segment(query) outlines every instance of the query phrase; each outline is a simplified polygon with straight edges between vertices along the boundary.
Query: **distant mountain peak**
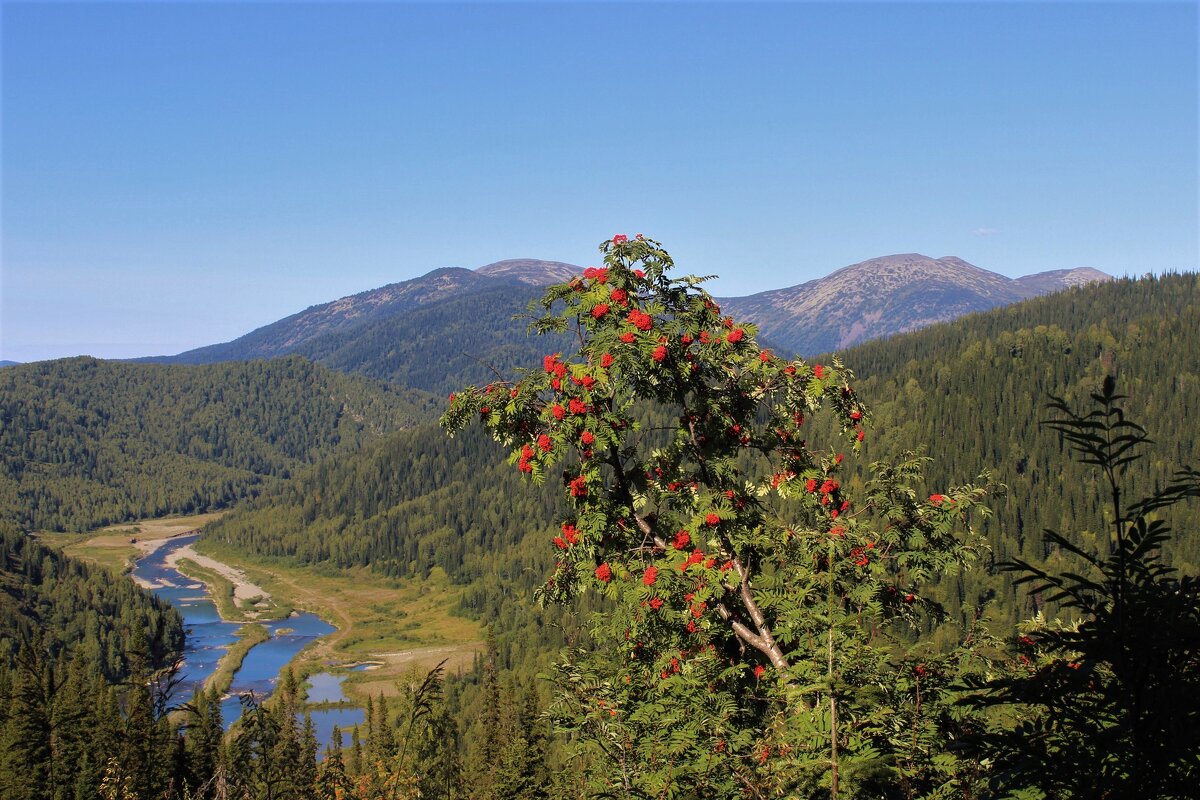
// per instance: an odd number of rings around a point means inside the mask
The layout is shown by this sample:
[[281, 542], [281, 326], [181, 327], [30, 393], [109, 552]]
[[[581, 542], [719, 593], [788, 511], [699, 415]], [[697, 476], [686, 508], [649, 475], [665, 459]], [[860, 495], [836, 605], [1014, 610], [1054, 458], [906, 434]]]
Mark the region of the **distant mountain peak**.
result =
[[1045, 271], [1017, 278], [1014, 282], [1029, 297], [1061, 290], [1071, 287], [1084, 285], [1089, 283], [1111, 281], [1113, 277], [1101, 271], [1089, 267]]
[[474, 271], [478, 274], [495, 278], [503, 278], [537, 286], [566, 282], [581, 272], [581, 268], [568, 263], [524, 258], [526, 259], [509, 259], [496, 262], [483, 266]]
[[739, 298], [722, 298], [721, 305], [741, 317], [757, 321], [765, 339], [806, 356], [844, 348], [866, 340], [902, 333], [971, 313], [1110, 277], [1094, 269], [1060, 270], [1013, 279], [979, 267], [956, 256], [931, 257], [918, 253], [900, 253], [876, 257], [841, 268], [824, 277], [794, 286]]
[[255, 358], [269, 358], [299, 350], [319, 337], [336, 332], [345, 333], [446, 300], [482, 292], [503, 291], [516, 285], [543, 286], [566, 281], [583, 270], [579, 267], [561, 262], [525, 258], [499, 261], [473, 270], [460, 267], [441, 267], [419, 277], [361, 292], [311, 307], [255, 330], [230, 342], [203, 347], [174, 356], [150, 359], [186, 363], [210, 363], [214, 361]]

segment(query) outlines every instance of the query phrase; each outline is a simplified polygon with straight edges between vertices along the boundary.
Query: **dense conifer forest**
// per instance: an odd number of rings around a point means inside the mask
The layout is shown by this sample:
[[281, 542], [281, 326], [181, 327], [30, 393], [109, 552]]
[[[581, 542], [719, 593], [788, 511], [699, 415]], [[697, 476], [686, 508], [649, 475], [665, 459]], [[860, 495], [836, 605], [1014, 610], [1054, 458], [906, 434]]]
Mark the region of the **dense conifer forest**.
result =
[[151, 677], [169, 675], [183, 650], [184, 630], [178, 610], [124, 579], [45, 546], [6, 521], [0, 522], [0, 764], [0, 796], [14, 800], [25, 798], [96, 798], [107, 761], [128, 764], [137, 775], [136, 786], [149, 798], [157, 777], [170, 774], [172, 729], [163, 704], [154, 698]]
[[432, 409], [426, 395], [336, 373], [298, 357], [266, 362], [234, 362], [195, 367], [120, 363], [83, 357], [8, 367], [0, 375], [0, 518], [11, 519], [26, 529], [83, 530], [137, 518], [221, 508], [254, 495], [331, 452], [352, 450], [363, 442], [428, 417]]
[[22, 651], [40, 651], [53, 665], [77, 656], [94, 665], [104, 677], [117, 682], [129, 676], [128, 655], [132, 631], [140, 631], [148, 664], [156, 668], [165, 666], [182, 652], [184, 634], [179, 614], [172, 606], [149, 595], [131, 582], [63, 554], [18, 531], [10, 522], [0, 522], [0, 544], [2, 548], [0, 571], [0, 664], [10, 669], [15, 666]]
[[[982, 524], [994, 564], [1015, 558], [1061, 565], [1057, 550], [1043, 545], [1043, 528], [1078, 530], [1080, 546], [1096, 548], [1103, 532], [1105, 507], [1096, 468], [1068, 461], [1066, 444], [1056, 432], [1039, 425], [1051, 395], [1081, 403], [1106, 375], [1116, 375], [1123, 393], [1137, 400], [1132, 408], [1154, 442], [1152, 458], [1130, 465], [1127, 478], [1134, 494], [1145, 494], [1164, 485], [1178, 466], [1200, 464], [1200, 444], [1195, 421], [1200, 414], [1200, 277], [1193, 273], [1098, 284], [1035, 299], [887, 340], [868, 343], [843, 353], [843, 360], [859, 375], [856, 387], [880, 423], [865, 441], [863, 461], [886, 457], [905, 447], [922, 446], [932, 459], [926, 472], [932, 485], [947, 485], [987, 470], [1007, 489], [988, 503], [997, 513]], [[1005, 575], [991, 571], [948, 591], [945, 599], [954, 611], [993, 597], [992, 610], [1008, 628], [1040, 608], [1031, 597], [1016, 594]], [[1192, 575], [1200, 570], [1200, 539], [1193, 534], [1178, 537], [1167, 546], [1166, 561]], [[1196, 508], [1181, 507], [1167, 517], [1179, 529], [1196, 518]]]

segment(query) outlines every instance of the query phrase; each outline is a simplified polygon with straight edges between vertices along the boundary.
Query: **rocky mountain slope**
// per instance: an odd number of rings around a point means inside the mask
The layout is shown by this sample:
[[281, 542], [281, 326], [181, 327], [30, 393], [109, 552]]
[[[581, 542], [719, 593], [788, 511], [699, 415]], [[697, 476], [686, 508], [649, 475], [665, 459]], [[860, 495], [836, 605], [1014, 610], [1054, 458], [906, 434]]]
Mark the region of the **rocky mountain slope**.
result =
[[173, 356], [159, 357], [148, 360], [195, 364], [231, 360], [270, 358], [302, 350], [308, 343], [330, 334], [350, 332], [421, 307], [482, 292], [520, 285], [546, 285], [564, 280], [580, 272], [582, 268], [560, 262], [531, 259], [511, 259], [493, 263], [473, 271], [461, 268], [440, 268], [420, 277], [367, 291], [315, 306], [257, 329], [233, 341], [199, 348]]
[[912, 253], [884, 256], [845, 267], [825, 277], [794, 286], [743, 297], [721, 298], [722, 307], [735, 317], [758, 321], [763, 337], [781, 347], [805, 355], [843, 349], [857, 343], [909, 331], [1086, 282], [1112, 279], [1098, 270], [1084, 269], [1040, 273], [1015, 280], [951, 256], [936, 259]]
[[1051, 293], [1066, 288], [1096, 282], [1112, 280], [1112, 276], [1092, 268], [1077, 268], [1042, 272], [1017, 278], [1014, 282], [1026, 290], [1029, 296], [1034, 296]]

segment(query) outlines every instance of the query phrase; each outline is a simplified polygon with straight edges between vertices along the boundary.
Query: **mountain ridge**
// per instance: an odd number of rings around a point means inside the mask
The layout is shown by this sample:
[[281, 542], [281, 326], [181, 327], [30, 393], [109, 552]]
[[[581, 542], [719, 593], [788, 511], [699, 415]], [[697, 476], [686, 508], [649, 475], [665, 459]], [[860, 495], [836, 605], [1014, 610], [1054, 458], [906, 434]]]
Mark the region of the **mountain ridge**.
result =
[[763, 336], [804, 356], [843, 349], [864, 341], [898, 334], [1095, 280], [1112, 280], [1100, 271], [1062, 270], [1037, 273], [1016, 280], [977, 266], [953, 255], [934, 259], [919, 253], [903, 253], [877, 257], [840, 268], [824, 277], [793, 286], [742, 297], [718, 298], [724, 308], [737, 316], [759, 322]]
[[[731, 314], [759, 323], [763, 338], [783, 349], [807, 355], [843, 348], [865, 340], [889, 336], [1093, 280], [1112, 279], [1099, 271], [1086, 268], [1049, 271], [1013, 279], [979, 267], [953, 255], [934, 260], [917, 252], [882, 256], [840, 268], [825, 276], [796, 285], [745, 296], [718, 299]], [[346, 338], [422, 309], [473, 296], [481, 307], [489, 304], [488, 294], [499, 293], [510, 303], [514, 289], [533, 298], [535, 288], [568, 280], [583, 268], [563, 262], [523, 258], [497, 261], [472, 270], [459, 267], [440, 267], [422, 276], [318, 304], [254, 330], [234, 340], [176, 354], [137, 360], [189, 364], [276, 357], [296, 352], [320, 359], [332, 346], [325, 341], [336, 335], [343, 350]], [[342, 362], [338, 368], [355, 371], [353, 363]]]

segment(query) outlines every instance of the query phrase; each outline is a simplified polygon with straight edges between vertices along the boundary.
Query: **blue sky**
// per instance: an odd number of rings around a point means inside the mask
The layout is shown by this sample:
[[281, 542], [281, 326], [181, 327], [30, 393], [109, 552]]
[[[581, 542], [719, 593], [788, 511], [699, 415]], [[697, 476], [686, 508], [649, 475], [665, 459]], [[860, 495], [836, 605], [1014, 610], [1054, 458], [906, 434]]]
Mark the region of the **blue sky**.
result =
[[527, 256], [592, 264], [597, 242], [616, 232], [643, 232], [663, 241], [685, 272], [721, 274], [714, 293], [741, 294], [795, 284], [867, 258], [900, 251], [956, 256], [1008, 275], [1087, 265], [1118, 275], [1197, 267], [1197, 4], [1101, 3], [799, 4], [57, 4], [4, 2], [0, 9], [3, 78], [1, 359], [29, 360], [87, 353], [108, 358], [167, 353], [228, 339], [313, 304], [449, 266], [476, 267], [498, 259]]

